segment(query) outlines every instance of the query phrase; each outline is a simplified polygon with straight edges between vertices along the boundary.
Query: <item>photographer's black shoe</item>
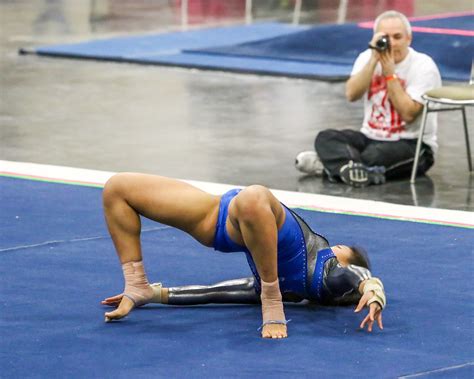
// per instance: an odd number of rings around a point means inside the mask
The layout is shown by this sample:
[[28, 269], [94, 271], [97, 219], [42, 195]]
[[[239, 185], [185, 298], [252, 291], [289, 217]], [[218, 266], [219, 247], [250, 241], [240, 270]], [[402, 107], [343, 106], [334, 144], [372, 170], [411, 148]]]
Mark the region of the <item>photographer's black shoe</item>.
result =
[[340, 177], [343, 182], [354, 187], [365, 187], [372, 184], [381, 184], [385, 183], [385, 167], [381, 166], [376, 166], [368, 167], [360, 163], [355, 163], [351, 160], [349, 163], [340, 168]]

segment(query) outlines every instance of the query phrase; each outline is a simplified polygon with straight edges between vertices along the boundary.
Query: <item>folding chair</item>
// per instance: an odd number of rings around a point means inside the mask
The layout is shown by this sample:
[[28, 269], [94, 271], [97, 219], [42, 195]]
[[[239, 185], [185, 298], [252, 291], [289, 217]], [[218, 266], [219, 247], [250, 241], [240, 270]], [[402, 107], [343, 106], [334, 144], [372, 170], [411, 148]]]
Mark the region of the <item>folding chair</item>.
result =
[[[411, 175], [410, 183], [414, 185], [416, 176], [422, 141], [427, 119], [428, 113], [446, 111], [461, 110], [463, 119], [465, 137], [469, 170], [472, 171], [472, 162], [468, 130], [465, 107], [470, 105], [474, 105], [474, 86], [472, 77], [472, 73], [470, 84], [466, 85], [448, 86], [443, 86], [426, 92], [422, 97], [426, 102], [423, 111], [419, 134], [416, 149], [414, 162]], [[442, 107], [431, 108], [432, 105], [441, 105]]]

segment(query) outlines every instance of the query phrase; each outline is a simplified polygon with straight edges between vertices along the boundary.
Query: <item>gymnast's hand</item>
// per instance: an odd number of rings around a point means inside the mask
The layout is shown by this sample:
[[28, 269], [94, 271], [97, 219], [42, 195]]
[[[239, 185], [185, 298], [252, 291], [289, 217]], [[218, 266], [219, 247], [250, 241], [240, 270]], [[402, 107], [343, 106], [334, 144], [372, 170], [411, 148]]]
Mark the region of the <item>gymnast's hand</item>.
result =
[[[114, 320], [118, 320], [128, 315], [133, 308], [135, 307], [135, 303], [129, 298], [125, 296], [119, 295], [106, 299], [102, 303], [106, 305], [113, 305], [118, 307], [111, 312], [107, 312], [104, 314], [105, 318], [105, 322], [110, 322]], [[119, 296], [121, 299], [120, 301], [116, 300]]]
[[[367, 315], [360, 324], [360, 328], [364, 329], [367, 324], [367, 332], [372, 332], [374, 322], [376, 321], [380, 329], [383, 329], [382, 316], [382, 308], [378, 302], [372, 302], [369, 306], [369, 311]], [[367, 291], [361, 298], [354, 312], [359, 313], [367, 304], [367, 303], [375, 294], [371, 291]]]
[[113, 320], [117, 320], [122, 318], [126, 316], [134, 307], [133, 301], [128, 298], [123, 296], [123, 294], [120, 294], [104, 299], [101, 304], [118, 308], [111, 312], [106, 312], [104, 316], [105, 316], [105, 322], [109, 322]]
[[115, 307], [117, 307], [120, 303], [123, 297], [123, 294], [119, 294], [111, 297], [109, 297], [101, 301], [101, 304], [104, 305]]

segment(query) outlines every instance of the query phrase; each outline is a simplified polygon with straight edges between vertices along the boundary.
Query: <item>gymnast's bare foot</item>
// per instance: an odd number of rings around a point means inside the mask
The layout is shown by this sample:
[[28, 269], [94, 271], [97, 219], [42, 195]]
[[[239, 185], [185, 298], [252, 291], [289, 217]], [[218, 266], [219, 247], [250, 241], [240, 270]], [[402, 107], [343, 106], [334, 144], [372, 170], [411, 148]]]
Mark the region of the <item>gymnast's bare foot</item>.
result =
[[284, 324], [268, 324], [263, 326], [262, 331], [262, 337], [265, 338], [271, 338], [276, 339], [287, 338], [287, 326]]
[[263, 320], [262, 333], [263, 338], [279, 339], [287, 337], [287, 323], [284, 312], [282, 300], [282, 296], [280, 291], [278, 278], [271, 282], [267, 282], [262, 279], [261, 284], [262, 322]]

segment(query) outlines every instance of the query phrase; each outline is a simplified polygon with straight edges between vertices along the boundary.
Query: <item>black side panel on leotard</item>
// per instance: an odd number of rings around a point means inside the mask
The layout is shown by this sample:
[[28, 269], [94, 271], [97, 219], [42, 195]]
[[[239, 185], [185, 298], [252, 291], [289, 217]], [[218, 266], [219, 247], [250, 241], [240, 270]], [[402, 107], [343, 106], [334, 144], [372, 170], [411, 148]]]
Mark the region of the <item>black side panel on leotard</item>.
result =
[[295, 218], [300, 226], [303, 233], [306, 245], [307, 255], [307, 288], [310, 288], [312, 282], [316, 263], [317, 255], [318, 251], [325, 249], [329, 247], [329, 243], [325, 237], [313, 231], [309, 225], [296, 213], [292, 210], [288, 208]]
[[[324, 267], [323, 282], [323, 286], [325, 294], [324, 304], [333, 305], [345, 305], [357, 303], [361, 296], [358, 289], [361, 281], [371, 278], [371, 272], [367, 269], [359, 266], [351, 265], [344, 267], [340, 265], [336, 258], [332, 258], [327, 261]], [[303, 231], [307, 247], [308, 267], [308, 276], [309, 286], [312, 281], [316, 262], [317, 252], [321, 250], [329, 247], [329, 243], [325, 237], [313, 231], [301, 217], [290, 209], [295, 216]]]

